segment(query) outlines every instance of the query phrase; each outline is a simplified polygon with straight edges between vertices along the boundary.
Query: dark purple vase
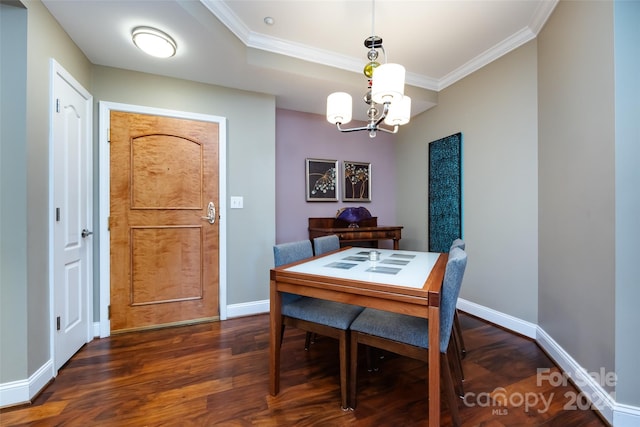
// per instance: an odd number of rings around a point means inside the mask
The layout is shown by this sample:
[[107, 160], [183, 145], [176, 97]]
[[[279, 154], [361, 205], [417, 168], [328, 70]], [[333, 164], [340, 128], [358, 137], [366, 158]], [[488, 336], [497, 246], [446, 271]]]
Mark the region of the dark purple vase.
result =
[[347, 222], [351, 225], [348, 226], [354, 228], [359, 227], [357, 223], [364, 219], [367, 219], [372, 217], [369, 211], [364, 207], [350, 207], [346, 208], [343, 208], [339, 210], [336, 216], [337, 219]]

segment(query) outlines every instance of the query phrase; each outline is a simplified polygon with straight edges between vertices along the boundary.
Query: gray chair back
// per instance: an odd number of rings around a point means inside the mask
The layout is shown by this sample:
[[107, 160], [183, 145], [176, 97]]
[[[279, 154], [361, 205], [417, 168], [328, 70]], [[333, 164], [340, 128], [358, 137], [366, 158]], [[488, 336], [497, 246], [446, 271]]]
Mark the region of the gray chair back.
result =
[[456, 238], [452, 243], [450, 250], [454, 248], [455, 247], [457, 247], [463, 250], [465, 250], [466, 245], [464, 241], [462, 239], [458, 238]]
[[274, 265], [277, 267], [281, 265], [287, 264], [307, 258], [313, 257], [313, 252], [310, 240], [303, 240], [301, 241], [291, 242], [274, 245], [273, 249], [274, 255]]
[[[274, 245], [273, 249], [274, 257], [274, 264], [276, 267], [309, 258], [313, 257], [313, 252], [310, 240], [304, 240], [302, 241], [291, 242]], [[282, 293], [282, 306], [302, 298], [299, 295], [288, 293]]]
[[449, 253], [448, 260], [444, 276], [440, 300], [440, 348], [441, 352], [445, 352], [448, 346], [453, 324], [453, 320], [464, 274], [467, 263], [467, 256], [466, 252], [458, 247], [454, 247]]
[[340, 245], [339, 237], [336, 235], [329, 235], [317, 237], [313, 239], [313, 243], [314, 251], [315, 255], [319, 255], [328, 252], [339, 249]]

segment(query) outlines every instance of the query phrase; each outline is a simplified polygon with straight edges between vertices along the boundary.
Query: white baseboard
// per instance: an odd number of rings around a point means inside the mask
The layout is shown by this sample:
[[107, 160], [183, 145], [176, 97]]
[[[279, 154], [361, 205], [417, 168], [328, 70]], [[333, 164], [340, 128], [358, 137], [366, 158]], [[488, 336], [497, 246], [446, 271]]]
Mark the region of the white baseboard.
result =
[[45, 387], [54, 376], [53, 367], [53, 361], [49, 360], [32, 375], [27, 380], [21, 380], [0, 384], [0, 407], [13, 406], [30, 402], [33, 397]]
[[270, 308], [269, 301], [267, 298], [267, 300], [255, 301], [246, 303], [227, 305], [227, 318], [232, 318], [259, 314], [268, 313]]
[[512, 316], [472, 302], [459, 298], [457, 304], [457, 308], [463, 311], [480, 318], [530, 338], [536, 339], [537, 325]]
[[[594, 407], [600, 412], [604, 419], [614, 426], [614, 413], [616, 409], [616, 403], [614, 399], [603, 387], [606, 373], [602, 372], [600, 383], [585, 369], [539, 326], [536, 341], [548, 354], [566, 375], [567, 377], [572, 379], [578, 390], [592, 402]], [[593, 373], [597, 376], [601, 373]]]

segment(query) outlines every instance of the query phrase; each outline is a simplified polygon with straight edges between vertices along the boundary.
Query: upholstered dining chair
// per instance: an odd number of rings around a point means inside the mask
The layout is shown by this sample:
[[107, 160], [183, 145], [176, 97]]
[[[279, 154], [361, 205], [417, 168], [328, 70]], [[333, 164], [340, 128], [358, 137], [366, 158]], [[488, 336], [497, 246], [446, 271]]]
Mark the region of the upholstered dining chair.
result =
[[452, 243], [450, 249], [457, 247], [463, 250], [465, 250], [466, 246], [465, 242], [461, 239], [460, 238], [456, 238]]
[[[313, 245], [314, 255], [319, 255], [336, 250], [340, 249], [340, 241], [338, 235], [329, 235], [317, 237], [313, 239]], [[307, 332], [305, 340], [305, 349], [308, 350], [311, 344], [315, 343], [316, 335], [317, 334], [313, 333]]]
[[334, 234], [332, 235], [322, 236], [314, 238], [313, 241], [314, 254], [318, 255], [335, 250], [340, 249], [340, 244], [339, 237]]
[[[282, 317], [283, 331], [286, 326], [337, 339], [339, 344], [340, 381], [341, 391], [341, 405], [343, 409], [348, 409], [348, 359], [350, 342], [349, 337], [349, 327], [351, 323], [362, 311], [362, 307], [292, 294], [282, 293]], [[273, 247], [274, 257], [275, 267], [307, 258], [312, 257], [312, 249], [310, 240], [279, 244]]]
[[[358, 344], [364, 344], [423, 361], [428, 362], [428, 352], [437, 350], [428, 348], [429, 339], [428, 334], [428, 319], [369, 308], [367, 308], [351, 323], [350, 388], [350, 404], [352, 408], [356, 408]], [[452, 376], [452, 368], [450, 364], [450, 354], [453, 349], [451, 342], [454, 312], [467, 262], [467, 254], [461, 249], [455, 248], [450, 251], [445, 271], [440, 299], [440, 344], [441, 368], [442, 384], [454, 425], [460, 426], [456, 391]]]
[[[459, 380], [462, 381], [464, 380], [464, 374], [462, 368], [462, 360], [466, 355], [466, 348], [460, 324], [459, 317], [458, 309], [456, 308], [454, 315], [454, 325], [453, 334], [454, 342], [457, 347], [458, 356], [457, 365], [456, 367], [458, 372]], [[461, 238], [456, 238], [451, 244], [450, 251], [454, 248], [459, 248], [465, 250], [466, 246], [465, 242]]]

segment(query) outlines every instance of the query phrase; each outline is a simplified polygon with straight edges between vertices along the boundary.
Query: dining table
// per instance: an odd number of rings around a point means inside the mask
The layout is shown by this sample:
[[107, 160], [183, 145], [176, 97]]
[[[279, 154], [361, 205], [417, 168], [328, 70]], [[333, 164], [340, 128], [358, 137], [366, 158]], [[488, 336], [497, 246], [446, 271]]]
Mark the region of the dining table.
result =
[[429, 352], [427, 385], [429, 406], [428, 413], [429, 427], [440, 426], [440, 319], [439, 314], [440, 296], [447, 260], [447, 253], [353, 247], [346, 247], [332, 252], [270, 269], [270, 330], [269, 391], [271, 395], [278, 395], [280, 387], [280, 358], [282, 317], [281, 313], [283, 292], [405, 314], [429, 319], [428, 326], [429, 348], [437, 350]]

